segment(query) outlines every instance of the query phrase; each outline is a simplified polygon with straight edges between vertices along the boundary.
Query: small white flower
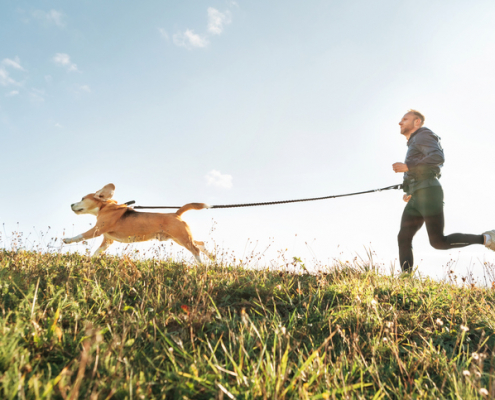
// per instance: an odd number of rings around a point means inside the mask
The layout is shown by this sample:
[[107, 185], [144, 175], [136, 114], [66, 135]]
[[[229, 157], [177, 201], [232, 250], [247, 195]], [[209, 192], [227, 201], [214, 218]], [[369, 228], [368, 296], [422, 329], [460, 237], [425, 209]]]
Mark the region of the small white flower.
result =
[[388, 320], [385, 324], [388, 329], [392, 329], [393, 327], [393, 322], [389, 321]]
[[474, 360], [478, 360], [479, 359], [479, 355], [476, 353], [472, 353], [472, 357]]
[[374, 299], [371, 300], [371, 305], [374, 306], [375, 306], [379, 303]]
[[281, 328], [282, 333], [285, 335], [286, 333], [286, 329], [283, 325]]
[[475, 374], [477, 378], [480, 378], [481, 377], [481, 373], [479, 371], [475, 371]]
[[443, 326], [444, 323], [443, 322], [440, 318], [437, 318], [435, 322], [438, 326]]
[[384, 341], [385, 343], [389, 341], [388, 340], [385, 336], [383, 339], [383, 343]]
[[469, 328], [467, 326], [461, 325], [460, 328], [463, 332], [465, 332], [469, 331]]
[[481, 388], [479, 392], [480, 392], [480, 394], [484, 396], [488, 396], [489, 393], [487, 389], [483, 388]]
[[463, 375], [467, 377], [471, 375], [469, 371], [468, 370], [464, 370], [463, 373]]

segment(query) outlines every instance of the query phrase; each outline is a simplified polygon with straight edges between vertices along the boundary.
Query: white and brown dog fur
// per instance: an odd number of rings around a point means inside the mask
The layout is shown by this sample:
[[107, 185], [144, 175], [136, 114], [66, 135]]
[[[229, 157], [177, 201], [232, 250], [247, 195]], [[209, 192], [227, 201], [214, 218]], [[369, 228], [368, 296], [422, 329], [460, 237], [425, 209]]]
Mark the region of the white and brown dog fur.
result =
[[203, 242], [193, 240], [189, 226], [181, 219], [181, 215], [186, 211], [193, 209], [198, 210], [210, 207], [206, 204], [200, 203], [190, 203], [183, 206], [174, 213], [158, 213], [138, 212], [125, 205], [120, 205], [112, 198], [116, 187], [112, 184], [108, 184], [95, 193], [88, 194], [79, 202], [71, 205], [72, 210], [77, 214], [91, 214], [97, 217], [96, 226], [84, 233], [71, 238], [62, 239], [64, 243], [73, 243], [94, 238], [103, 235], [103, 241], [94, 254], [95, 256], [102, 253], [115, 241], [126, 243], [141, 242], [155, 239], [162, 241], [170, 239], [189, 250], [194, 256], [197, 262], [201, 264], [200, 252], [204, 253], [211, 259], [215, 259], [205, 248]]

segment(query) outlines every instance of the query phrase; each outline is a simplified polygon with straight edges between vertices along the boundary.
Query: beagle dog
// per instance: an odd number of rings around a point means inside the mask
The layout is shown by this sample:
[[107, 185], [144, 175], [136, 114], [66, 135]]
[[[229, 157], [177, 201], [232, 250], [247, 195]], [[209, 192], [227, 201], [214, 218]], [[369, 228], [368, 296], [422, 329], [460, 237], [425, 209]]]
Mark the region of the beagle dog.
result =
[[190, 203], [183, 206], [174, 213], [160, 213], [138, 212], [125, 205], [120, 205], [112, 199], [115, 189], [114, 184], [108, 184], [98, 191], [87, 195], [80, 201], [71, 205], [71, 209], [77, 214], [91, 214], [97, 217], [96, 225], [86, 232], [71, 238], [64, 238], [63, 242], [67, 244], [90, 239], [103, 235], [103, 241], [93, 256], [101, 254], [115, 241], [126, 243], [140, 242], [155, 239], [162, 241], [171, 239], [191, 252], [198, 263], [201, 263], [200, 252], [205, 253], [211, 260], [215, 257], [206, 251], [203, 242], [193, 240], [189, 226], [181, 219], [181, 215], [185, 212], [192, 209], [199, 210], [210, 207], [202, 203]]

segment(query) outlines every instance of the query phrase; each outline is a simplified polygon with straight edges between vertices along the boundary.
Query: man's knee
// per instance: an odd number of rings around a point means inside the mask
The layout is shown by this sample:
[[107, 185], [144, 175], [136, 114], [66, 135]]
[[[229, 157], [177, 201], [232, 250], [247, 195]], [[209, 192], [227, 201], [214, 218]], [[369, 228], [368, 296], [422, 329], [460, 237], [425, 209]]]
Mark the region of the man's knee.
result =
[[449, 244], [447, 242], [443, 236], [442, 237], [438, 236], [433, 236], [435, 237], [429, 237], [429, 240], [432, 247], [436, 249], [442, 250], [450, 248]]

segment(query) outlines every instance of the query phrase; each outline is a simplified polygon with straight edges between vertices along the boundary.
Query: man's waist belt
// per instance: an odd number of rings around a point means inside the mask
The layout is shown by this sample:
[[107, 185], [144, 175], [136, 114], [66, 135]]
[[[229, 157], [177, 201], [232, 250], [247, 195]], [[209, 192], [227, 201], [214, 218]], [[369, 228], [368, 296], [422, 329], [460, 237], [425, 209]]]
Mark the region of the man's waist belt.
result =
[[425, 180], [433, 178], [440, 178], [441, 174], [434, 171], [430, 171], [429, 173], [424, 173], [417, 177], [408, 177], [404, 179], [403, 186], [403, 191], [408, 192], [410, 185], [413, 185]]
[[440, 174], [432, 173], [433, 174], [423, 175], [419, 177], [409, 177], [405, 179], [404, 180], [404, 181], [408, 181], [410, 184], [414, 184], [428, 179], [435, 178], [439, 178], [440, 176]]

